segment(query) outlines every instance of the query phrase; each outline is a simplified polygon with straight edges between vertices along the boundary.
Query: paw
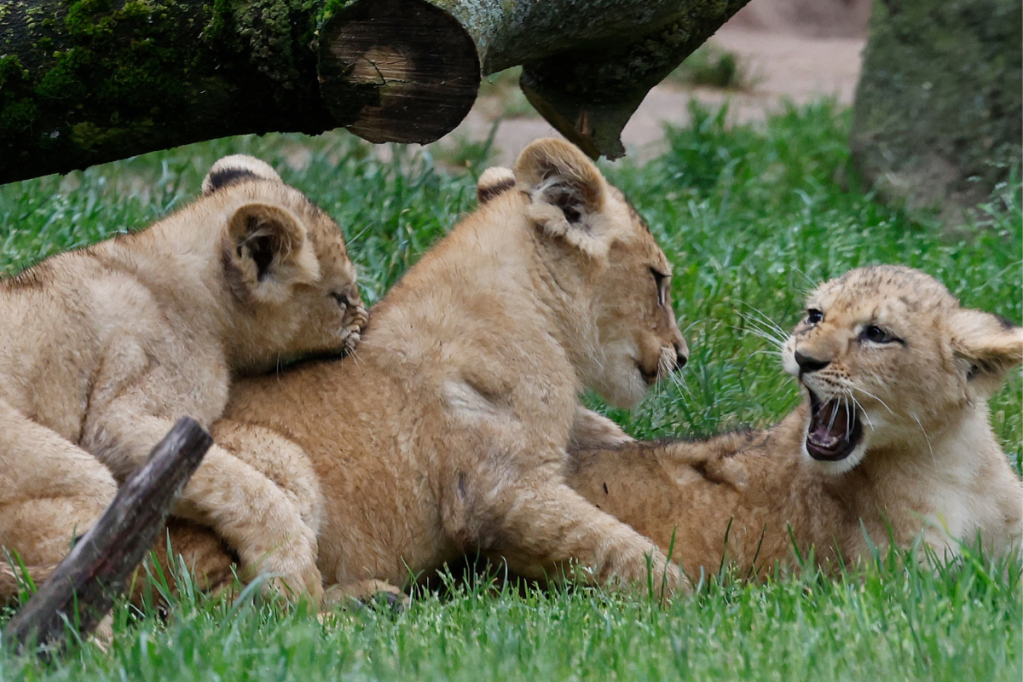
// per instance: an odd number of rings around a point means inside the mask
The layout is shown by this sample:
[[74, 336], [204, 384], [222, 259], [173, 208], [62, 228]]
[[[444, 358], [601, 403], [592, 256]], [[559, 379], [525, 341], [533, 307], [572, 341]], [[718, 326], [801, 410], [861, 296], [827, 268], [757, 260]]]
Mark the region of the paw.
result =
[[728, 485], [740, 492], [745, 491], [748, 486], [747, 468], [740, 462], [733, 458], [719, 458], [707, 462], [704, 470], [708, 479], [716, 483]]
[[643, 545], [620, 556], [622, 560], [607, 567], [604, 572], [610, 575], [617, 588], [645, 593], [652, 590], [652, 596], [663, 601], [668, 601], [676, 595], [688, 594], [692, 592], [692, 587], [688, 579], [680, 570], [678, 565], [668, 561], [663, 553], [655, 547]]
[[244, 562], [247, 574], [260, 574], [268, 576], [263, 589], [264, 595], [280, 597], [291, 603], [295, 603], [305, 596], [315, 608], [319, 608], [324, 594], [322, 575], [316, 565], [316, 553], [315, 546], [304, 540], [288, 544], [272, 552], [264, 553], [252, 562]]
[[410, 604], [409, 598], [403, 591], [386, 581], [372, 580], [355, 581], [331, 586], [324, 595], [323, 609], [338, 607], [347, 608], [360, 608], [370, 605], [378, 605], [387, 608], [396, 613], [404, 611]]

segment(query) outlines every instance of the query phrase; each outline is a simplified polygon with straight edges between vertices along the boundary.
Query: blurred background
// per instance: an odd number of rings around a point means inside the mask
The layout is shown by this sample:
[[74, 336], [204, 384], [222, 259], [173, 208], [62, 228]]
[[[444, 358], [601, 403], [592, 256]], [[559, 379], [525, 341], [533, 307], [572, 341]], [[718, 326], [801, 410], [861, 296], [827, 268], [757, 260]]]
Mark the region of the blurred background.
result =
[[[755, 0], [740, 11], [660, 85], [654, 88], [626, 126], [622, 138], [630, 157], [645, 160], [664, 152], [664, 124], [687, 125], [690, 121], [689, 104], [692, 99], [715, 108], [728, 101], [729, 122], [764, 121], [769, 113], [778, 111], [785, 99], [799, 105], [825, 97], [834, 97], [841, 106], [851, 107], [867, 38], [871, 0]], [[507, 165], [513, 162], [517, 152], [533, 139], [558, 134], [533, 110], [518, 87], [519, 67], [486, 78], [475, 106], [461, 126], [435, 145], [439, 158], [458, 164], [471, 160], [471, 156], [487, 146], [487, 161]]]

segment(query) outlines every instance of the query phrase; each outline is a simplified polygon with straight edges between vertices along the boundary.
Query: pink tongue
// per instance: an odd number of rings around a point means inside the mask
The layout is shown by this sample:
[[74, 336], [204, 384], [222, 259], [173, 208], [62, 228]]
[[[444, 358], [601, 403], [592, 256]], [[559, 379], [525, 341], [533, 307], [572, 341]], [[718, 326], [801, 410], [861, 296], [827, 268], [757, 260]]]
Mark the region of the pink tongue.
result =
[[831, 401], [821, 406], [811, 424], [808, 435], [812, 442], [825, 448], [834, 448], [839, 442], [847, 439], [848, 421], [848, 413], [844, 406], [837, 401]]

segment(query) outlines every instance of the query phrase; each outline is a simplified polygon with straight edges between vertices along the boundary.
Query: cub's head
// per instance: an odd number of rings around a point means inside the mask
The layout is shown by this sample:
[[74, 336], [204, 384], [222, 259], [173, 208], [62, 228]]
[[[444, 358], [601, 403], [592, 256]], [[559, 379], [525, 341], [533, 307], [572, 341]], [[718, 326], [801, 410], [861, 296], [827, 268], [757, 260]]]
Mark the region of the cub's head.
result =
[[222, 265], [227, 287], [234, 299], [232, 318], [235, 370], [252, 372], [286, 360], [317, 354], [345, 352], [353, 349], [368, 318], [356, 284], [356, 270], [348, 257], [342, 232], [337, 224], [296, 189], [285, 185], [275, 171], [263, 162], [248, 156], [236, 155], [223, 158], [215, 164], [203, 182], [203, 196], [224, 223]]
[[901, 266], [874, 266], [855, 270], [822, 285], [808, 297], [806, 315], [783, 346], [784, 369], [799, 379], [809, 399], [810, 416], [805, 441], [805, 453], [832, 474], [851, 470], [871, 452], [886, 450], [924, 452], [948, 429], [957, 427], [966, 413], [1000, 387], [1006, 371], [1023, 360], [1023, 330], [1001, 317], [962, 307], [940, 282], [919, 271]]
[[573, 145], [553, 138], [533, 142], [521, 153], [513, 173], [505, 169], [490, 169], [481, 176], [477, 193], [482, 203], [509, 201], [521, 202], [524, 196], [526, 217], [532, 225], [539, 263], [539, 279], [554, 292], [552, 301], [565, 335], [563, 341], [582, 382], [617, 406], [629, 406], [640, 400], [655, 381], [684, 366], [689, 352], [675, 321], [670, 294], [671, 266], [646, 225], [621, 192], [604, 179], [594, 164]]

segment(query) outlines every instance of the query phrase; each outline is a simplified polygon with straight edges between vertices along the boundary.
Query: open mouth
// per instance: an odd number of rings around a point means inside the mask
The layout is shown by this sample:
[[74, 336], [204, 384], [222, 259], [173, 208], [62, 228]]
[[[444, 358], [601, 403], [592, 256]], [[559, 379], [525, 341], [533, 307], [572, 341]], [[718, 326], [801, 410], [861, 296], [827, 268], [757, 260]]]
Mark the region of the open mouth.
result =
[[810, 398], [811, 416], [806, 438], [806, 448], [811, 457], [819, 461], [839, 461], [848, 457], [859, 443], [862, 437], [862, 425], [856, 407], [835, 398], [823, 403], [812, 390], [808, 390]]
[[637, 366], [641, 375], [647, 386], [652, 387], [656, 383], [658, 376], [656, 369], [652, 372], [647, 372], [643, 367], [643, 366], [637, 363]]

